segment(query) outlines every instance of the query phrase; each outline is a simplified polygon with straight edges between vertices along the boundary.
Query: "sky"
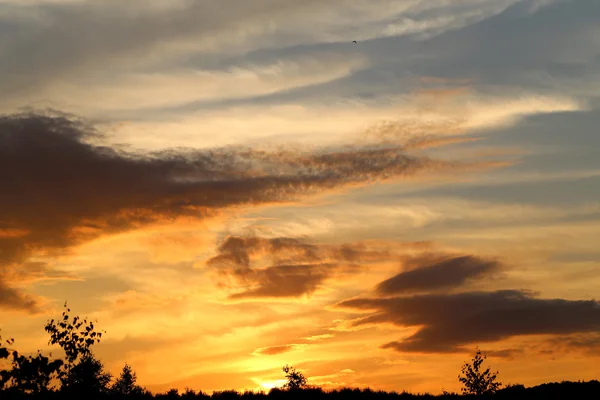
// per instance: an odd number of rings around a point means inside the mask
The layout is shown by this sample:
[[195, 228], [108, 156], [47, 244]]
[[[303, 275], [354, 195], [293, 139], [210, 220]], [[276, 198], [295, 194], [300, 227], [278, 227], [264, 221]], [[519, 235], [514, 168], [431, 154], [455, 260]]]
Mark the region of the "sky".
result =
[[306, 375], [311, 385], [421, 392], [458, 391], [460, 366], [480, 347], [503, 383], [538, 384], [551, 381], [597, 379], [600, 354], [600, 250], [597, 243], [600, 226], [600, 24], [600, 3], [596, 0], [5, 0], [0, 0], [0, 281], [0, 329], [23, 352], [48, 351], [44, 322], [60, 315], [65, 300], [75, 314], [92, 318], [106, 333], [95, 351], [114, 374], [127, 362], [137, 371], [139, 383], [154, 391], [189, 387], [208, 391], [228, 389], [267, 389], [283, 384], [282, 365], [291, 364]]

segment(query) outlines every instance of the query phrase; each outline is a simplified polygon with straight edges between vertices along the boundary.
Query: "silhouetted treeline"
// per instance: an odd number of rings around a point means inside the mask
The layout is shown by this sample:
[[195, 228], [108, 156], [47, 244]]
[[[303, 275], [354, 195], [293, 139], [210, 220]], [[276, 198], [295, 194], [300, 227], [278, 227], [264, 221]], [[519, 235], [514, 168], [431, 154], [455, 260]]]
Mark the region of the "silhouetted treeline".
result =
[[[293, 400], [297, 399], [324, 400], [386, 400], [409, 399], [474, 399], [521, 400], [575, 399], [590, 400], [600, 399], [600, 381], [595, 380], [586, 382], [571, 382], [549, 383], [527, 388], [521, 385], [509, 386], [493, 394], [481, 396], [453, 394], [432, 395], [428, 394], [418, 394], [377, 391], [369, 389], [351, 389], [347, 388], [327, 391], [320, 388], [307, 388], [296, 390], [273, 389], [268, 392], [239, 392], [231, 390], [225, 391], [220, 391], [209, 394], [188, 389], [179, 393], [175, 388], [167, 392], [154, 394], [146, 390], [135, 394], [126, 395], [110, 393], [93, 395], [93, 399], [112, 400], [145, 400], [169, 400], [173, 399], [198, 400]], [[5, 400], [58, 400], [74, 398], [72, 395], [58, 391], [39, 394], [27, 394], [11, 390], [7, 391], [0, 391], [0, 399]]]

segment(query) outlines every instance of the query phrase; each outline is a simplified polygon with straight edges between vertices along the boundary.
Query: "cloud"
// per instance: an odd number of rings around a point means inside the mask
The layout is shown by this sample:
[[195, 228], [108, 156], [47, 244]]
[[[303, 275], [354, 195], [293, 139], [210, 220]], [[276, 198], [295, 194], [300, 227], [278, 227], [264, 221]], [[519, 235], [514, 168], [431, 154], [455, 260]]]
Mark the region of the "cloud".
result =
[[356, 327], [372, 324], [389, 323], [400, 326], [417, 328], [417, 332], [399, 341], [387, 343], [382, 347], [404, 352], [434, 352], [445, 353], [462, 351], [464, 346], [482, 342], [494, 342], [520, 335], [563, 334], [594, 332], [600, 330], [600, 303], [596, 301], [579, 301], [560, 299], [548, 299], [538, 298], [528, 292], [516, 290], [504, 290], [489, 292], [471, 292], [452, 294], [429, 294], [390, 298], [360, 298], [344, 301], [337, 306], [371, 313], [350, 323]]
[[319, 334], [321, 335], [316, 335], [305, 337], [304, 339], [310, 342], [319, 341], [332, 338], [335, 336], [332, 334]]
[[404, 264], [405, 271], [378, 284], [376, 290], [381, 294], [406, 294], [418, 292], [425, 292], [460, 287], [471, 280], [477, 279], [498, 271], [500, 266], [498, 262], [484, 259], [474, 256], [435, 256], [427, 255], [408, 259]]
[[[366, 265], [396, 258], [396, 254], [390, 250], [371, 247], [363, 243], [355, 243], [339, 245], [326, 245], [309, 243], [305, 239], [281, 237], [274, 238], [230, 236], [223, 241], [218, 250], [219, 254], [209, 259], [206, 263], [218, 271], [221, 276], [232, 279], [234, 287], [245, 287], [244, 291], [232, 294], [229, 298], [236, 299], [271, 297], [294, 297], [313, 294], [325, 280], [333, 277], [356, 273], [363, 270]], [[397, 247], [411, 248], [416, 244], [402, 244]]]
[[577, 351], [582, 352], [588, 356], [600, 357], [600, 333], [596, 332], [592, 332], [588, 333], [580, 333], [568, 335], [562, 335], [551, 338], [543, 342], [538, 346], [541, 353], [552, 354], [562, 352], [570, 352]]
[[253, 271], [252, 275], [244, 278], [244, 280], [249, 283], [250, 288], [246, 292], [232, 294], [229, 298], [236, 299], [270, 297], [297, 297], [303, 295], [309, 295], [319, 288], [321, 283], [332, 275], [337, 266], [332, 264], [314, 264], [312, 265], [280, 265], [269, 267], [263, 270]]
[[[172, 1], [169, 5], [139, 0], [132, 0], [126, 4], [112, 0], [99, 2], [84, 1], [38, 4], [34, 6], [6, 5], [0, 17], [0, 25], [7, 34], [3, 39], [2, 56], [12, 61], [1, 66], [0, 75], [7, 77], [0, 85], [4, 91], [16, 92], [38, 87], [84, 70], [97, 76], [102, 73], [100, 61], [109, 58], [113, 61], [112, 73], [121, 64], [137, 65], [141, 63], [164, 65], [165, 60], [175, 60], [183, 54], [198, 54], [218, 64], [236, 55], [263, 48], [283, 48], [306, 44], [344, 42], [347, 46], [349, 34], [363, 39], [434, 31], [438, 32], [463, 25], [477, 15], [483, 16], [493, 14], [506, 7], [473, 0], [474, 9], [459, 7], [447, 9], [445, 19], [435, 14], [440, 5], [436, 2], [414, 1], [400, 4], [389, 0], [365, 1], [331, 0], [326, 2], [307, 0], [300, 3], [289, 0], [257, 0], [242, 2], [235, 0], [204, 0]], [[319, 30], [311, 29], [312, 24], [318, 24]]]
[[0, 201], [0, 218], [3, 234], [0, 238], [0, 262], [23, 261], [33, 250], [60, 249], [103, 233], [132, 229], [156, 222], [171, 221], [180, 216], [206, 217], [213, 210], [242, 205], [251, 205], [292, 200], [303, 194], [405, 175], [450, 164], [407, 154], [399, 148], [350, 148], [309, 153], [272, 152], [235, 148], [210, 149], [203, 151], [168, 151], [140, 154], [102, 146], [102, 135], [80, 121], [61, 116], [26, 114], [0, 117], [0, 173], [3, 195]]
[[266, 255], [277, 263], [287, 262], [296, 263], [311, 262], [329, 260], [334, 260], [348, 263], [366, 261], [377, 261], [390, 256], [390, 250], [371, 248], [366, 244], [362, 243], [335, 245], [321, 245], [310, 243], [306, 240], [301, 238], [283, 237], [268, 238], [253, 236], [246, 237], [242, 236], [228, 236], [219, 247], [219, 254], [208, 261], [208, 265], [227, 265], [245, 269], [250, 267], [252, 256]]
[[[320, 58], [306, 57], [279, 61], [270, 65], [239, 67], [222, 71], [179, 68], [164, 72], [127, 73], [107, 77], [85, 85], [77, 81], [62, 80], [50, 83], [37, 95], [41, 98], [52, 99], [52, 104], [59, 105], [61, 109], [67, 108], [73, 112], [102, 116], [102, 117], [127, 114], [144, 109], [148, 116], [160, 109], [167, 109], [192, 104], [203, 104], [264, 96], [296, 88], [320, 84], [343, 77], [364, 66], [367, 62], [359, 56], [328, 54]], [[27, 94], [23, 98], [15, 97], [5, 100], [0, 106], [28, 101]]]
[[39, 311], [40, 304], [38, 300], [30, 296], [24, 294], [20, 291], [14, 288], [9, 286], [2, 280], [0, 275], [0, 309], [4, 308], [10, 310], [25, 311], [31, 313], [35, 313]]
[[299, 346], [295, 344], [288, 344], [290, 345], [271, 346], [267, 347], [263, 347], [255, 350], [252, 354], [255, 355], [276, 355], [288, 352], [293, 350]]
[[75, 276], [59, 269], [51, 267], [48, 263], [35, 261], [37, 262], [26, 262], [20, 265], [6, 265], [0, 264], [0, 309], [23, 311], [34, 314], [40, 312], [43, 306], [43, 298], [27, 294], [23, 292], [22, 287], [33, 282], [55, 280], [76, 280]]
[[40, 281], [57, 280], [75, 280], [79, 279], [75, 275], [52, 266], [49, 263], [37, 261], [31, 261], [19, 265], [7, 266], [2, 270], [2, 274], [6, 280], [13, 282], [28, 283]]
[[509, 359], [513, 360], [516, 356], [520, 356], [524, 353], [524, 349], [514, 348], [507, 348], [509, 349], [491, 350], [484, 350], [483, 353], [487, 355], [485, 356], [492, 357]]

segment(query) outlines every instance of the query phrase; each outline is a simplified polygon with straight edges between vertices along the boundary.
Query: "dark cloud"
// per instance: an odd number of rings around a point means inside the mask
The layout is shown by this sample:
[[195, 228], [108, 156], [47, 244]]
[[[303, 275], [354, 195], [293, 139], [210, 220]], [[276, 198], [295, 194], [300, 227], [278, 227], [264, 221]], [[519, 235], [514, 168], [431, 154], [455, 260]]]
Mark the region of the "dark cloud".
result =
[[219, 254], [208, 260], [206, 264], [217, 269], [222, 277], [232, 278], [236, 287], [243, 286], [245, 291], [231, 295], [231, 298], [276, 297], [294, 297], [313, 293], [326, 280], [333, 277], [356, 273], [365, 270], [369, 264], [385, 261], [399, 260], [403, 249], [427, 248], [428, 243], [396, 243], [392, 251], [390, 243], [351, 243], [339, 245], [313, 244], [303, 239], [282, 237], [272, 238], [228, 236], [218, 248]]
[[463, 346], [487, 342], [493, 342], [519, 335], [566, 334], [585, 332], [597, 332], [600, 328], [600, 303], [596, 301], [576, 301], [560, 299], [540, 299], [528, 292], [515, 290], [489, 292], [472, 292], [453, 294], [430, 294], [391, 298], [359, 298], [342, 302], [338, 306], [355, 310], [372, 311], [370, 315], [358, 319], [352, 322], [353, 326], [386, 323], [408, 327], [420, 327], [416, 333], [400, 341], [388, 343], [383, 346], [403, 352], [439, 352], [443, 353], [461, 351]]
[[0, 229], [11, 234], [0, 235], [0, 262], [22, 261], [35, 249], [63, 248], [87, 237], [94, 237], [101, 233], [130, 229], [154, 222], [173, 219], [181, 215], [206, 216], [212, 210], [230, 206], [290, 200], [301, 194], [417, 172], [438, 164], [428, 159], [404, 154], [400, 149], [386, 148], [333, 151], [316, 154], [269, 153], [244, 149], [218, 149], [203, 151], [167, 151], [142, 155], [93, 144], [101, 141], [102, 136], [85, 124], [69, 118], [27, 114], [0, 117], [0, 179], [3, 195], [0, 199]]
[[471, 280], [483, 277], [499, 270], [500, 265], [497, 261], [483, 259], [473, 256], [422, 256], [406, 260], [404, 264], [405, 271], [377, 285], [377, 291], [382, 294], [406, 294], [418, 292], [425, 292], [459, 287]]
[[312, 265], [278, 265], [259, 270], [253, 270], [243, 277], [244, 284], [249, 287], [245, 292], [232, 294], [229, 298], [236, 299], [264, 297], [294, 297], [312, 294], [326, 278], [330, 277], [334, 271], [338, 270], [337, 266], [333, 264], [316, 264]]
[[[104, 136], [87, 123], [71, 116], [52, 113], [29, 113], [0, 116], [0, 185], [3, 194], [0, 198], [0, 277], [5, 267], [25, 262], [32, 254], [53, 255], [64, 251], [70, 247], [105, 234], [135, 229], [154, 223], [173, 221], [182, 216], [206, 217], [223, 208], [294, 200], [303, 195], [412, 174], [425, 170], [458, 168], [461, 164], [433, 160], [421, 156], [406, 154], [401, 147], [380, 146], [304, 151], [264, 151], [242, 148], [221, 148], [205, 150], [171, 150], [142, 154], [102, 145]], [[309, 279], [306, 284], [307, 291], [314, 287], [324, 275], [322, 266], [314, 265], [304, 268]], [[276, 282], [289, 271], [283, 267], [265, 275], [264, 279]], [[354, 250], [339, 248], [340, 258], [351, 258]], [[283, 241], [271, 245], [284, 248], [288, 245]]]

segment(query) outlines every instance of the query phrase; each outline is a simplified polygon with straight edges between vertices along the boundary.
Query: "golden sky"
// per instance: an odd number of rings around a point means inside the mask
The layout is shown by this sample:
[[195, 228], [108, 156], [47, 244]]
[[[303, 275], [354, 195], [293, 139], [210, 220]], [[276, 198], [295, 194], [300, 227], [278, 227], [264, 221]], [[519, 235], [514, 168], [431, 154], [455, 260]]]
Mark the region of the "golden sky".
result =
[[551, 381], [598, 378], [600, 343], [599, 263], [600, 197], [599, 134], [600, 2], [593, 0], [139, 0], [0, 0], [0, 223], [0, 329], [22, 351], [48, 350], [44, 322], [59, 315], [66, 300], [76, 314], [93, 318], [107, 333], [96, 352], [113, 373], [129, 362], [148, 389], [265, 389], [282, 385], [282, 366], [289, 363], [305, 373], [310, 383], [328, 388], [346, 386], [416, 392], [458, 390], [460, 365], [480, 346], [504, 383], [536, 384]]

